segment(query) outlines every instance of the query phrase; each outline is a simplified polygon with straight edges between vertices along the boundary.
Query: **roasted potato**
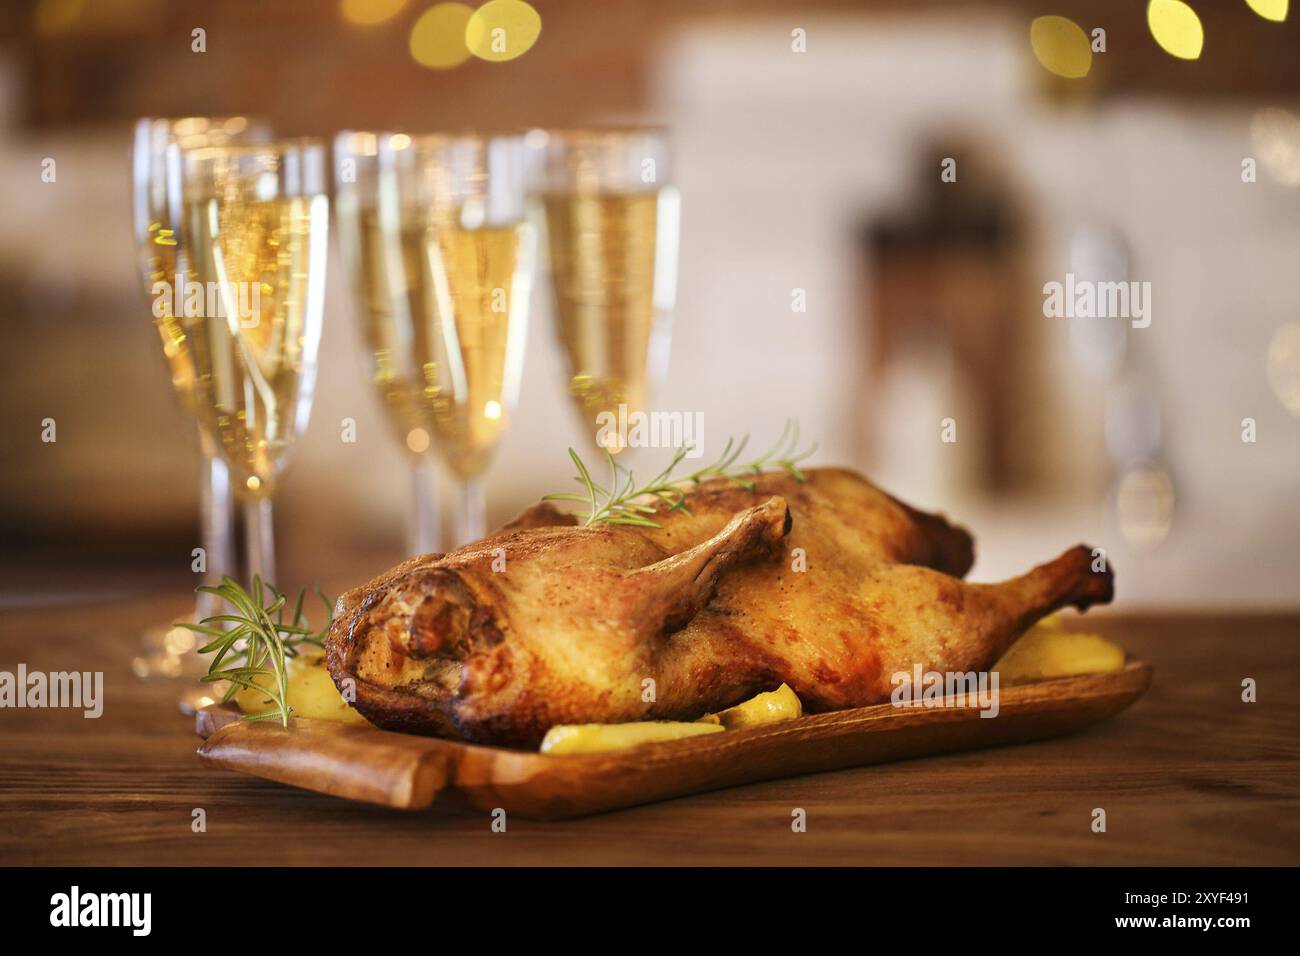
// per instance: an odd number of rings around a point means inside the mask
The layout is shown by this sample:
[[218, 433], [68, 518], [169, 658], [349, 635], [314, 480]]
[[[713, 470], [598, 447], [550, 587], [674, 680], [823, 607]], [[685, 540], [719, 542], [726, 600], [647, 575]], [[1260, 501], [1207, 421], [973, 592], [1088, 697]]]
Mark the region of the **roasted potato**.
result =
[[1112, 671], [1122, 669], [1125, 663], [1125, 651], [1097, 634], [1071, 632], [1061, 629], [1059, 622], [1048, 619], [1033, 627], [1012, 646], [991, 669], [1000, 673], [999, 680], [1005, 684], [1025, 681]]
[[[307, 652], [289, 659], [286, 665], [288, 685], [287, 699], [294, 716], [353, 724], [367, 724], [366, 719], [343, 699], [326, 668], [323, 654]], [[274, 703], [262, 692], [246, 688], [239, 690], [233, 699], [245, 714], [258, 714], [274, 709]]]
[[708, 714], [693, 723], [662, 721], [633, 722], [621, 724], [556, 725], [549, 730], [540, 747], [541, 752], [552, 754], [594, 753], [634, 747], [646, 743], [678, 739], [728, 730], [779, 722], [802, 716], [801, 701], [787, 685], [782, 684], [777, 690], [760, 694], [736, 706], [715, 714]]
[[707, 714], [700, 722], [717, 723], [729, 730], [781, 722], [802, 716], [802, 707], [800, 699], [784, 682], [774, 691], [761, 693], [750, 699], [716, 714]]
[[633, 747], [647, 743], [680, 739], [724, 731], [724, 727], [718, 724], [658, 721], [614, 724], [556, 725], [549, 730], [539, 747], [541, 752], [555, 755], [605, 752]]

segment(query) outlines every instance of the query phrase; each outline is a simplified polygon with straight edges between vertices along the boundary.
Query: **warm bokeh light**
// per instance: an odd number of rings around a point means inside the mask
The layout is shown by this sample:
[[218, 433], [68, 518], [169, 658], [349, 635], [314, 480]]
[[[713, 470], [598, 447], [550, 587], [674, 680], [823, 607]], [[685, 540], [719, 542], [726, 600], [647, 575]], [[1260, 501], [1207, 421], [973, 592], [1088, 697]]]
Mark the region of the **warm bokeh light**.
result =
[[343, 147], [348, 153], [358, 156], [373, 156], [377, 154], [377, 138], [374, 133], [362, 131], [355, 131], [347, 134]]
[[1284, 22], [1288, 13], [1289, 0], [1246, 0], [1249, 7], [1262, 18], [1276, 22]]
[[261, 480], [256, 476], [249, 476], [246, 480], [245, 484], [247, 489], [251, 492], [257, 492], [261, 487]]
[[474, 12], [466, 26], [465, 41], [470, 52], [478, 58], [493, 62], [504, 62], [518, 57], [525, 53], [536, 43], [542, 28], [541, 17], [533, 7], [521, 0], [490, 0]]
[[406, 440], [407, 447], [413, 454], [421, 454], [428, 450], [430, 446], [430, 435], [424, 428], [414, 428], [407, 433]]
[[1269, 345], [1266, 361], [1266, 372], [1269, 383], [1281, 404], [1292, 414], [1300, 417], [1300, 324], [1286, 322], [1275, 333]]
[[500, 420], [502, 413], [502, 407], [499, 401], [494, 400], [490, 400], [485, 404], [484, 411], [485, 417], [491, 420]]
[[196, 643], [194, 634], [185, 628], [177, 626], [169, 629], [166, 633], [164, 639], [164, 645], [168, 653], [176, 655], [182, 655], [195, 649]]
[[1202, 50], [1204, 39], [1203, 27], [1198, 16], [1192, 8], [1180, 0], [1150, 0], [1147, 13], [1148, 26], [1153, 37], [1161, 48], [1171, 55], [1179, 58], [1191, 60], [1199, 58]]
[[1285, 109], [1269, 107], [1256, 111], [1251, 120], [1251, 138], [1254, 150], [1261, 165], [1278, 181], [1289, 186], [1300, 185], [1300, 118]]
[[1042, 66], [1053, 74], [1067, 78], [1082, 78], [1088, 74], [1092, 63], [1092, 53], [1088, 36], [1078, 24], [1065, 17], [1051, 15], [1037, 17], [1032, 21], [1030, 29], [1030, 41], [1034, 54]]
[[340, 11], [343, 18], [358, 25], [372, 25], [384, 22], [394, 17], [406, 6], [407, 0], [340, 0]]
[[1167, 538], [1172, 525], [1174, 509], [1174, 488], [1168, 473], [1161, 468], [1149, 465], [1139, 465], [1126, 471], [1119, 483], [1116, 496], [1116, 516], [1121, 534], [1130, 545], [1138, 549], [1154, 549]]
[[33, 13], [33, 28], [38, 35], [51, 36], [66, 32], [72, 28], [80, 18], [87, 6], [87, 0], [38, 0]]
[[466, 27], [475, 10], [462, 3], [439, 3], [424, 12], [416, 21], [412, 28], [409, 39], [410, 52], [415, 61], [421, 65], [433, 69], [450, 69], [466, 61], [471, 54], [466, 44]]

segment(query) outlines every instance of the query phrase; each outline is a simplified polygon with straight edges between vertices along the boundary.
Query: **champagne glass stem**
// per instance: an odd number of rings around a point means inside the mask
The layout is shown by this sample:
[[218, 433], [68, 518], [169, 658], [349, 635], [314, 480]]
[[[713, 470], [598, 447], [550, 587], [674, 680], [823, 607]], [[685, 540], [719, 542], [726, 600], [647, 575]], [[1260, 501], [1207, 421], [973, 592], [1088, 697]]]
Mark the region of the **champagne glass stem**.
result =
[[486, 534], [486, 506], [484, 480], [478, 477], [463, 480], [461, 487], [461, 506], [459, 516], [458, 545], [463, 545], [483, 538]]
[[257, 498], [245, 502], [245, 524], [247, 571], [250, 581], [254, 574], [260, 577], [264, 583], [275, 583], [275, 557], [272, 516], [272, 504], [270, 498]]
[[438, 505], [436, 465], [428, 454], [422, 454], [412, 458], [411, 469], [413, 487], [410, 517], [407, 528], [407, 542], [408, 556], [431, 553], [441, 550], [441, 517]]
[[[219, 584], [222, 576], [233, 573], [233, 507], [228, 466], [218, 455], [204, 448], [200, 488], [202, 546], [204, 550], [205, 560], [204, 584], [214, 586]], [[220, 613], [222, 601], [215, 595], [200, 591], [196, 602], [195, 621]]]

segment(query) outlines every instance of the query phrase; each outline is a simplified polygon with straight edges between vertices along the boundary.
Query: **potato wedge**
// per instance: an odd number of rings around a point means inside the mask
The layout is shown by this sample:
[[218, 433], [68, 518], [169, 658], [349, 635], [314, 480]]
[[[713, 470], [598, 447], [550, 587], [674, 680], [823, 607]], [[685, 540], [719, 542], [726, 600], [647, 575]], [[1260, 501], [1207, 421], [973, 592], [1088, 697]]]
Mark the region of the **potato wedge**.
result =
[[[288, 682], [287, 701], [293, 711], [294, 716], [352, 724], [367, 724], [366, 719], [344, 700], [333, 682], [326, 667], [323, 654], [302, 653], [288, 660], [286, 665]], [[274, 705], [264, 693], [250, 689], [240, 689], [233, 700], [245, 714], [258, 714], [274, 709]]]
[[540, 752], [557, 755], [605, 752], [633, 747], [648, 743], [680, 739], [712, 733], [722, 732], [725, 728], [717, 724], [658, 721], [614, 724], [557, 725], [550, 729], [540, 745]]
[[802, 703], [787, 683], [782, 683], [777, 690], [761, 693], [750, 699], [716, 714], [708, 714], [701, 718], [700, 722], [717, 723], [729, 730], [781, 722], [802, 716]]
[[1057, 623], [1045, 627], [1040, 624], [1031, 629], [1014, 644], [991, 669], [999, 672], [999, 679], [1004, 685], [1016, 682], [1112, 671], [1122, 669], [1125, 662], [1125, 651], [1097, 634], [1062, 631]]
[[653, 721], [607, 724], [557, 725], [549, 730], [540, 747], [541, 752], [554, 754], [594, 753], [634, 747], [646, 743], [677, 739], [794, 719], [802, 715], [802, 705], [798, 698], [785, 683], [776, 690], [760, 694], [736, 706], [715, 714], [707, 714], [692, 723], [664, 721]]

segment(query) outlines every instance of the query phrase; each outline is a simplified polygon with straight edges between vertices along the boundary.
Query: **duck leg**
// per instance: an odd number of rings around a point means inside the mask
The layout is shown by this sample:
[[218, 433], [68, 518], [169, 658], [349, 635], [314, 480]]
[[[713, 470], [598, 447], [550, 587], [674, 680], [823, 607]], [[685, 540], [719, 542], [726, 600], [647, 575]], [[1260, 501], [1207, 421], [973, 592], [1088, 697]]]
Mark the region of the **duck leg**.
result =
[[669, 634], [688, 623], [710, 599], [721, 575], [739, 562], [758, 559], [771, 561], [780, 557], [784, 538], [791, 531], [792, 519], [784, 498], [771, 496], [764, 504], [741, 511], [719, 532], [699, 545], [650, 565], [625, 573], [619, 589], [627, 609], [624, 617], [628, 632], [643, 640]]
[[1016, 578], [995, 584], [970, 584], [928, 569], [903, 565], [884, 568], [862, 587], [861, 600], [874, 611], [872, 619], [880, 634], [881, 668], [877, 693], [892, 685], [893, 674], [912, 671], [918, 663], [923, 671], [958, 672], [986, 670], [1037, 620], [1068, 605], [1084, 611], [1093, 604], [1111, 601], [1114, 580], [1109, 568], [1094, 572], [1092, 550], [1082, 544]]
[[1081, 545], [1019, 577], [996, 584], [974, 584], [920, 565], [878, 565], [857, 581], [831, 582], [829, 574], [789, 575], [792, 584], [802, 583], [798, 593], [770, 584], [762, 591], [742, 585], [743, 602], [728, 602], [735, 575], [752, 576], [765, 572], [754, 565], [732, 571], [716, 599], [670, 640], [659, 657], [660, 697], [653, 715], [670, 719], [689, 719], [701, 711], [719, 709], [762, 690], [787, 682], [811, 712], [864, 706], [890, 700], [898, 673], [912, 674], [917, 664], [925, 671], [962, 672], [986, 670], [1035, 620], [1070, 604], [1082, 609], [1111, 599], [1111, 572], [1093, 573], [1091, 550]]

